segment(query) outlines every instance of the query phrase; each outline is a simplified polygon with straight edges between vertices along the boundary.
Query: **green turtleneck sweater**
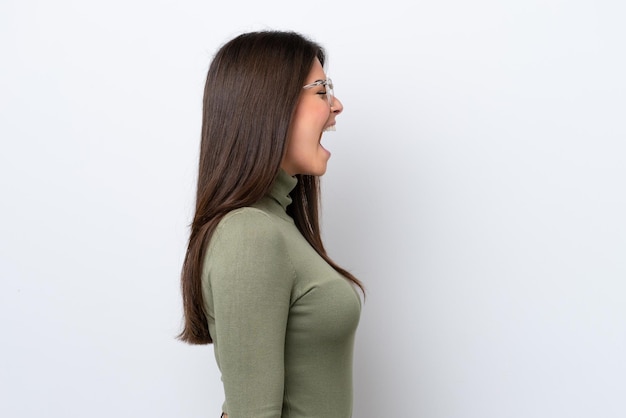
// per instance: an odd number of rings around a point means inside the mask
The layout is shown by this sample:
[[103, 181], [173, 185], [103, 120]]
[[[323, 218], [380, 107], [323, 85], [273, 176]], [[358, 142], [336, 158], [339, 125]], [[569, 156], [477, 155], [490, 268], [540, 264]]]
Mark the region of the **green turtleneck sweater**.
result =
[[203, 269], [203, 292], [210, 333], [213, 339], [216, 360], [221, 371], [226, 399], [223, 408], [230, 418], [349, 418], [352, 413], [352, 365], [354, 337], [360, 315], [361, 301], [352, 284], [323, 260], [303, 237], [285, 210], [291, 202], [289, 194], [298, 181], [281, 170], [270, 193], [253, 206], [232, 211], [221, 220], [208, 246]]

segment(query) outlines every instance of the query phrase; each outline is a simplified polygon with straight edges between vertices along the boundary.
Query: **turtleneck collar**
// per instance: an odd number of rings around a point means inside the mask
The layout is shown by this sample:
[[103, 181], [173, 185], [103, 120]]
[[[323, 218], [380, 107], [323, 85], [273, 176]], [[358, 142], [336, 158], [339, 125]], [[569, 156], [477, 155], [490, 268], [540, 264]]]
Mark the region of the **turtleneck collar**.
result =
[[289, 194], [296, 186], [298, 181], [296, 177], [293, 177], [288, 174], [281, 168], [273, 185], [269, 195], [280, 204], [285, 211], [292, 202], [291, 196]]

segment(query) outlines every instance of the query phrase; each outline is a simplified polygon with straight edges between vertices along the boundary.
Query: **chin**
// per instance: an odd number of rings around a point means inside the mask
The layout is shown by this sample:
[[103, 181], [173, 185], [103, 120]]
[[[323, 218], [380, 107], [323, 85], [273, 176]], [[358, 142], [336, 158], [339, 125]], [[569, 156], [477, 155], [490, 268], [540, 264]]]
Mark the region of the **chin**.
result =
[[311, 170], [311, 175], [317, 176], [321, 176], [325, 174], [327, 170], [327, 164], [325, 161], [324, 163], [315, 168], [316, 169]]
[[311, 158], [307, 161], [303, 161], [290, 167], [287, 171], [293, 173], [293, 175], [300, 174], [300, 175], [321, 176], [325, 174], [327, 170], [327, 164], [330, 157], [330, 153], [328, 153], [322, 157], [323, 156], [318, 156], [318, 158]]
[[306, 170], [302, 170], [302, 172], [298, 174], [316, 176], [320, 176], [324, 175], [327, 169], [326, 165], [322, 166], [324, 167], [319, 167], [313, 168]]

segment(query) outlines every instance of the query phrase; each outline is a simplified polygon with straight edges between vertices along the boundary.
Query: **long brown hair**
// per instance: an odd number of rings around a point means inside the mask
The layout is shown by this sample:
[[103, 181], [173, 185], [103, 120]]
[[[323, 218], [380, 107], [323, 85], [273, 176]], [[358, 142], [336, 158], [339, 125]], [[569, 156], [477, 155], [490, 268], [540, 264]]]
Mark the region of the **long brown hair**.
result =
[[[294, 32], [264, 31], [242, 34], [223, 45], [216, 54], [209, 68], [204, 92], [201, 142], [195, 211], [187, 250], [182, 269], [181, 285], [185, 320], [183, 329], [178, 338], [190, 344], [207, 344], [212, 342], [205, 313], [201, 279], [203, 261], [208, 244], [217, 225], [225, 214], [235, 209], [252, 205], [268, 193], [279, 172], [282, 159], [286, 150], [289, 127], [304, 83], [316, 57], [324, 66], [325, 52], [319, 45]], [[287, 208], [300, 232], [316, 251], [336, 270], [363, 290], [363, 286], [352, 274], [338, 266], [328, 257], [321, 240], [318, 215], [319, 199], [319, 181], [316, 176], [298, 175], [297, 187], [291, 192], [293, 203]]]

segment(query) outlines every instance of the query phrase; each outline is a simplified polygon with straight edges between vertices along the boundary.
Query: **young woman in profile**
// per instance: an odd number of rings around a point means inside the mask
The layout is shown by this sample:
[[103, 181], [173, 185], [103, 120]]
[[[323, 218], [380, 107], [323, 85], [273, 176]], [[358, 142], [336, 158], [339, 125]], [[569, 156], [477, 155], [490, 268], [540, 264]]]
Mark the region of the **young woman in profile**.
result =
[[179, 339], [192, 344], [213, 344], [224, 387], [223, 417], [232, 418], [349, 418], [352, 413], [352, 359], [354, 338], [360, 314], [361, 300], [355, 288], [364, 288], [356, 278], [329, 258], [322, 243], [318, 219], [319, 193], [318, 176], [324, 175], [330, 154], [320, 143], [323, 132], [334, 129], [336, 118], [343, 110], [342, 103], [333, 94], [333, 85], [324, 72], [325, 53], [320, 46], [299, 34], [291, 32], [264, 31], [243, 34], [226, 43], [216, 54], [209, 68], [204, 94], [202, 132], [195, 213], [182, 273], [182, 287], [185, 323]]

